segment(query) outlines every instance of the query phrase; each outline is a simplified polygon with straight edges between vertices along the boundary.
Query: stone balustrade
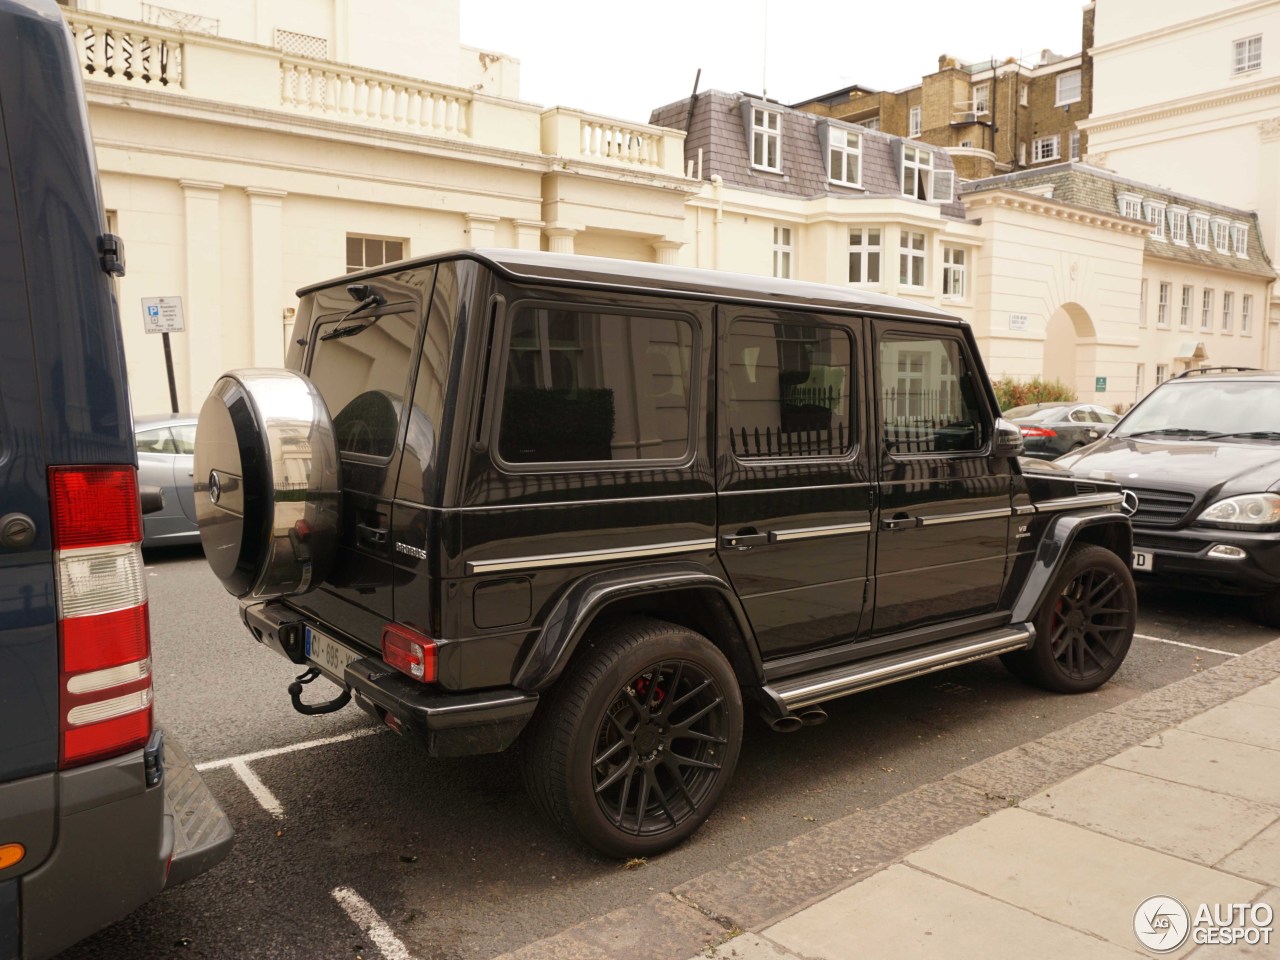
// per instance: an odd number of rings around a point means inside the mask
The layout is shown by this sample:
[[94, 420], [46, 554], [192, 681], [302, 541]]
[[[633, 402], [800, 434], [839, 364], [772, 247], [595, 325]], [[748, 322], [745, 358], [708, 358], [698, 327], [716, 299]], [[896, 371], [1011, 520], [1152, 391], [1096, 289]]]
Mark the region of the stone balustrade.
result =
[[281, 104], [286, 108], [348, 120], [450, 137], [468, 137], [470, 133], [471, 98], [463, 91], [427, 85], [403, 78], [393, 78], [335, 64], [324, 64], [293, 57], [282, 57], [280, 63]]
[[684, 132], [676, 130], [643, 124], [629, 124], [613, 119], [590, 115], [564, 108], [554, 108], [544, 112], [542, 144], [545, 153], [574, 160], [586, 160], [610, 165], [683, 176]]

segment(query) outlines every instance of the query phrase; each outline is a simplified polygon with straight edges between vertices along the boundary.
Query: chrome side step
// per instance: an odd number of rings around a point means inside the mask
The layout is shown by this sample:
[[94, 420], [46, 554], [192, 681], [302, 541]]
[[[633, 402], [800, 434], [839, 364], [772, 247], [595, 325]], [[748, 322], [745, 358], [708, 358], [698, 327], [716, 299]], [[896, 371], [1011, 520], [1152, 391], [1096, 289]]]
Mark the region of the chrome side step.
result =
[[1034, 640], [1034, 628], [1028, 624], [1017, 624], [839, 666], [808, 674], [785, 678], [765, 687], [764, 694], [790, 712], [832, 699], [912, 677], [937, 671], [994, 655], [1028, 648]]

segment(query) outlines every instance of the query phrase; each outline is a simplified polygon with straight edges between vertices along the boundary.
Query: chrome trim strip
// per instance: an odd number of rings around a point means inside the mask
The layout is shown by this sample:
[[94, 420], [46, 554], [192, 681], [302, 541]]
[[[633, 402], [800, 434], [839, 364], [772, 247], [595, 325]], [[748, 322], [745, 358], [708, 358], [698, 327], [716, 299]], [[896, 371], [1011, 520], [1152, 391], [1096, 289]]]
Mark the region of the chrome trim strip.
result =
[[918, 518], [920, 527], [949, 524], [988, 519], [1005, 518], [1013, 514], [1011, 507], [991, 510], [967, 512], [940, 516], [928, 517], [922, 516]]
[[869, 521], [856, 523], [770, 531], [769, 536], [769, 543], [786, 542], [830, 537], [850, 534], [869, 533], [873, 527]]
[[633, 559], [670, 554], [695, 552], [716, 549], [715, 539], [705, 539], [599, 551], [585, 551], [490, 560], [467, 561], [466, 568], [468, 574], [488, 573], [529, 569], [566, 564], [594, 563]]
[[1102, 493], [1054, 499], [1035, 504], [1036, 513], [1053, 512], [1096, 506], [1118, 505], [1124, 502], [1123, 490], [1111, 493]]
[[856, 665], [846, 674], [826, 677], [788, 691], [780, 689], [782, 683], [773, 687], [788, 708], [804, 707], [860, 690], [866, 689], [1003, 652], [1025, 648], [1032, 635], [1030, 631], [1020, 628], [1013, 628], [991, 637], [959, 647], [952, 647], [935, 651], [905, 662], [899, 660], [876, 667], [858, 669]]
[[1013, 508], [1015, 516], [1021, 516], [1032, 515], [1036, 513], [1036, 509], [1034, 505], [1017, 505]]

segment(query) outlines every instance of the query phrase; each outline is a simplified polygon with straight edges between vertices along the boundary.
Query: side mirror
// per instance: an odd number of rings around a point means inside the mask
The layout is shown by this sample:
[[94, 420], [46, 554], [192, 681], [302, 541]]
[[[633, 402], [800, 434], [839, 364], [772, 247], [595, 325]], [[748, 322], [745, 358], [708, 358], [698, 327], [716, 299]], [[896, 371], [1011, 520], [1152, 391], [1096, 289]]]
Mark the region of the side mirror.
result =
[[165, 503], [163, 488], [146, 486], [139, 489], [141, 514], [146, 515], [163, 510]]
[[1009, 458], [1021, 456], [1025, 453], [1025, 446], [1020, 429], [1014, 424], [1002, 418], [996, 420], [992, 451], [992, 456]]

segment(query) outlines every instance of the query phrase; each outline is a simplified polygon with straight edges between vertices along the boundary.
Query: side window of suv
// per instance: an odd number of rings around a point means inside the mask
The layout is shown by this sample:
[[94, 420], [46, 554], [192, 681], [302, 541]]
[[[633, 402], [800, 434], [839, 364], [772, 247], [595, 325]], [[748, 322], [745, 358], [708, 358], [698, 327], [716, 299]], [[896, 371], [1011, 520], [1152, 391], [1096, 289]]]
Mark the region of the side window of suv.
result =
[[499, 456], [507, 463], [542, 463], [679, 460], [688, 454], [692, 434], [691, 425], [694, 328], [690, 321], [664, 316], [637, 315], [563, 306], [528, 306], [517, 310], [511, 323], [498, 443]]
[[852, 446], [850, 408], [852, 343], [847, 331], [815, 324], [735, 319], [729, 331], [728, 423], [732, 450], [738, 458], [843, 456]]
[[973, 374], [968, 365], [961, 341], [946, 337], [919, 338], [890, 334], [881, 341], [879, 356], [883, 437], [886, 449], [895, 456], [972, 451], [979, 450], [985, 442], [982, 416]]

